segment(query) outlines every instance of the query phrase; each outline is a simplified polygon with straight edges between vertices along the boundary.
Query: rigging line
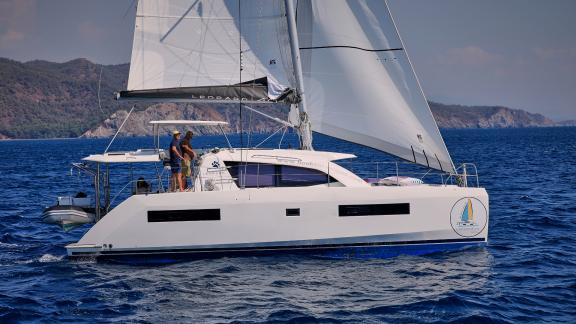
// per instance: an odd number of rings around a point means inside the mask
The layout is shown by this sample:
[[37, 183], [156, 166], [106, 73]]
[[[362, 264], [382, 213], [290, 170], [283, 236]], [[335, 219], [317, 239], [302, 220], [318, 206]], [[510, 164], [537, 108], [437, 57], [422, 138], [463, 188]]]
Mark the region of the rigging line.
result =
[[253, 111], [250, 111], [249, 120], [248, 128], [248, 132], [247, 147], [250, 148], [252, 135], [252, 127]]
[[101, 67], [99, 77], [97, 94], [98, 104], [100, 110], [103, 115], [105, 115], [105, 114], [102, 108], [101, 103], [101, 94], [100, 96], [101, 90], [101, 82], [103, 69], [103, 65], [101, 65]]
[[280, 131], [287, 128], [287, 126], [282, 126], [279, 128], [278, 129], [263, 140], [257, 145], [253, 148], [257, 148], [263, 144], [268, 140], [278, 133]]
[[133, 105], [126, 117], [122, 123], [106, 148], [104, 152], [105, 153], [107, 153], [110, 147], [119, 133], [135, 108], [135, 105]]
[[296, 127], [294, 125], [290, 123], [280, 119], [264, 113], [258, 110], [246, 105], [244, 105], [244, 108], [249, 110], [250, 111], [260, 115], [269, 119], [275, 121], [288, 127], [292, 127], [292, 128]]
[[132, 1], [126, 10], [122, 18], [125, 19], [128, 14], [134, 5], [137, 1], [138, 0], [132, 0]]
[[[242, 1], [238, 0], [238, 16], [239, 24], [238, 22], [239, 40], [239, 82], [240, 90], [242, 87], [242, 78], [243, 64], [242, 41], [242, 21], [241, 2]], [[243, 125], [242, 102], [242, 97], [240, 94], [239, 99], [239, 111], [240, 133], [240, 160], [242, 163], [243, 155], [243, 149], [242, 151], [243, 145]]]
[[356, 49], [369, 52], [381, 52], [396, 51], [400, 51], [404, 50], [403, 48], [399, 48], [381, 49], [369, 49], [353, 46], [337, 45], [333, 45], [335, 46], [323, 46], [303, 47], [298, 48], [301, 50], [320, 49], [339, 48], [343, 48]]
[[185, 12], [164, 35], [160, 39], [160, 43], [163, 43], [164, 41], [168, 36], [168, 35], [172, 33], [175, 29], [190, 12], [193, 8], [199, 1], [200, 0], [196, 0], [195, 2], [190, 5], [190, 6]]
[[282, 142], [286, 133], [286, 132], [288, 128], [289, 127], [285, 127], [283, 132], [282, 135], [282, 136], [279, 142], [278, 149], [281, 149]]

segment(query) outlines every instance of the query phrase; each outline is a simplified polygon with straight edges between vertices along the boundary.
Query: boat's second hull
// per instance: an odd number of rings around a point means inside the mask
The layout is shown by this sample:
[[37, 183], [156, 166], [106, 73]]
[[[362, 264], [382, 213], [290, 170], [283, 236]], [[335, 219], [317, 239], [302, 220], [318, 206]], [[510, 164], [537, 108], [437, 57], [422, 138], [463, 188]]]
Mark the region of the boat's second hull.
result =
[[332, 188], [313, 187], [307, 188], [252, 189], [233, 192], [199, 192], [133, 196], [116, 208], [97, 224], [78, 243], [67, 246], [69, 255], [73, 257], [94, 256], [104, 258], [136, 257], [146, 259], [152, 256], [169, 259], [184, 257], [205, 257], [241, 255], [261, 255], [283, 253], [300, 253], [339, 258], [389, 257], [401, 254], [424, 254], [486, 243], [488, 230], [488, 198], [484, 189], [471, 188], [418, 186], [414, 187]]
[[462, 241], [411, 242], [388, 242], [380, 244], [361, 245], [353, 244], [347, 244], [339, 246], [317, 246], [295, 247], [290, 246], [273, 248], [235, 249], [188, 249], [184, 248], [176, 249], [125, 251], [107, 251], [96, 254], [73, 253], [69, 258], [73, 259], [94, 258], [103, 261], [108, 261], [126, 263], [169, 263], [181, 261], [227, 257], [255, 257], [288, 256], [296, 255], [332, 259], [360, 259], [389, 258], [404, 255], [426, 255], [441, 252], [455, 251], [484, 246], [487, 242], [483, 239], [470, 239]]

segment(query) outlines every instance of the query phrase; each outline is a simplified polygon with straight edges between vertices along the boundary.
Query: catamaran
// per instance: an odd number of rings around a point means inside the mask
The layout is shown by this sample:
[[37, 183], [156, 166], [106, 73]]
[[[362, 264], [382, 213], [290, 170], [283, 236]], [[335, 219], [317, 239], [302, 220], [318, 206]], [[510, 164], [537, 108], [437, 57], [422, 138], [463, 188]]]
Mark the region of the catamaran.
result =
[[[161, 167], [167, 152], [160, 147], [160, 128], [209, 125], [221, 127], [225, 121], [153, 121], [154, 147], [128, 152], [108, 152], [88, 156], [76, 166], [93, 170], [95, 189], [94, 224], [78, 242], [65, 246], [69, 256], [109, 258], [164, 256], [204, 256], [303, 252], [334, 257], [383, 257], [401, 254], [420, 254], [486, 244], [488, 236], [488, 194], [478, 183], [475, 168], [469, 164], [456, 168], [441, 136], [385, 1], [281, 0], [140, 0], [138, 4], [127, 90], [117, 93], [117, 100], [227, 104], [233, 109], [257, 111], [259, 106], [290, 107], [287, 120], [269, 117], [297, 131], [300, 147], [296, 149], [260, 149], [248, 147], [213, 148], [200, 154], [193, 177], [194, 189], [189, 192], [167, 192], [164, 187], [163, 171], [159, 171], [149, 190], [134, 193], [116, 206], [110, 204], [109, 165], [117, 163], [153, 163]], [[420, 178], [403, 177], [396, 171], [392, 177], [365, 178], [353, 173], [341, 161], [356, 158], [351, 154], [313, 150], [313, 131], [379, 150], [442, 174], [440, 183], [426, 183]]]

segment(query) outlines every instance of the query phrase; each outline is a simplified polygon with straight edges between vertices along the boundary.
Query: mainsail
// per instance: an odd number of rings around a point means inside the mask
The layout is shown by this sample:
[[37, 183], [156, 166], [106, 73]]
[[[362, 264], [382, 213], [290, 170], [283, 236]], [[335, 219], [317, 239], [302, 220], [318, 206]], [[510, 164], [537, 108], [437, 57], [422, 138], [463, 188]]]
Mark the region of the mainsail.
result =
[[[138, 4], [130, 71], [127, 91], [120, 92], [119, 98], [171, 101], [246, 102], [277, 102], [298, 105], [303, 125], [297, 125], [304, 136], [310, 120], [314, 131], [377, 149], [434, 169], [454, 172], [454, 166], [414, 72], [385, 1], [367, 0], [297, 0], [295, 30], [293, 22], [293, 11], [287, 12], [294, 0], [140, 0]], [[298, 63], [302, 64], [303, 86], [300, 77], [294, 67]], [[299, 44], [299, 51], [291, 51], [296, 39]], [[297, 38], [289, 38], [297, 31]]]
[[274, 102], [294, 103], [300, 101], [296, 92], [291, 60], [284, 0], [140, 0], [138, 4], [129, 78], [127, 90], [119, 93], [119, 98], [171, 101], [219, 101]]
[[312, 0], [298, 0], [297, 21], [300, 49], [304, 78], [304, 95], [307, 101], [307, 109], [314, 131], [378, 149], [416, 163], [435, 169], [446, 171], [454, 171], [452, 161], [412, 68], [385, 1], [358, 0], [354, 1]]

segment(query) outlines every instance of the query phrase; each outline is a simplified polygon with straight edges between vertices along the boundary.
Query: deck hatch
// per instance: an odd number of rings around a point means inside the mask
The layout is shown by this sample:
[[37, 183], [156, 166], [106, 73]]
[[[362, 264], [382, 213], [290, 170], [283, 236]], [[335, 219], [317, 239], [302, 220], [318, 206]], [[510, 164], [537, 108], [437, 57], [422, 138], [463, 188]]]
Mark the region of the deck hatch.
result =
[[195, 221], [215, 221], [221, 219], [220, 214], [220, 209], [191, 209], [189, 210], [170, 210], [152, 211], [148, 211], [148, 222], [172, 222]]
[[391, 204], [373, 204], [351, 205], [339, 205], [339, 216], [365, 216], [388, 215], [401, 215], [410, 214], [410, 203], [393, 203]]
[[286, 216], [300, 216], [300, 208], [287, 208], [286, 211]]

